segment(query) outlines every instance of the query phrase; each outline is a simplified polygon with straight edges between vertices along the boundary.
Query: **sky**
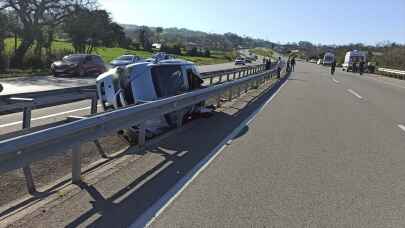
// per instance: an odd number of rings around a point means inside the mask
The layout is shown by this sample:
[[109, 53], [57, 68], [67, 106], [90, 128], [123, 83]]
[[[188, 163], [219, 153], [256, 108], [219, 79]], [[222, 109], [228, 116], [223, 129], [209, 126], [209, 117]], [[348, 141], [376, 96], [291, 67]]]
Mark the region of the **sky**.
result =
[[213, 33], [223, 33], [230, 32], [281, 43], [304, 41], [309, 41], [316, 44], [334, 44], [363, 43], [372, 45], [382, 41], [390, 41], [405, 44], [405, 0], [282, 0], [151, 0], [99, 0], [100, 7], [109, 11], [116, 22], [126, 24], [144, 25], [156, 27], [177, 27]]

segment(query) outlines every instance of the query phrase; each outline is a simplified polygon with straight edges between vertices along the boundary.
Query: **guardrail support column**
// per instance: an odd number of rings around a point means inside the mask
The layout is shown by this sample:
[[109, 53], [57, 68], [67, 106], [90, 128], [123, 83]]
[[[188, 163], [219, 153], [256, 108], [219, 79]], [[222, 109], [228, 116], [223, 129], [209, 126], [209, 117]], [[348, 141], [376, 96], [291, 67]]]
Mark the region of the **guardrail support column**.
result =
[[214, 76], [211, 76], [210, 79], [210, 87], [213, 83], [213, 80]]
[[79, 184], [81, 181], [81, 144], [77, 144], [73, 146], [72, 151], [72, 183], [75, 184]]
[[176, 126], [177, 128], [181, 128], [183, 124], [183, 120], [184, 112], [183, 110], [180, 110], [176, 112], [177, 117], [177, 121]]
[[233, 87], [231, 87], [229, 91], [228, 100], [231, 101], [232, 101], [233, 95]]
[[139, 146], [144, 146], [146, 141], [146, 131], [145, 124], [143, 123], [139, 125], [138, 143]]
[[[36, 189], [32, 174], [30, 166], [25, 166], [27, 167], [23, 167], [23, 171], [25, 178], [28, 191], [31, 194], [36, 192]], [[23, 129], [27, 129], [31, 127], [31, 107], [25, 107], [23, 113]]]
[[228, 72], [227, 77], [227, 81], [230, 81], [230, 74]]
[[97, 112], [98, 99], [97, 97], [93, 97], [91, 100], [91, 114], [96, 114]]

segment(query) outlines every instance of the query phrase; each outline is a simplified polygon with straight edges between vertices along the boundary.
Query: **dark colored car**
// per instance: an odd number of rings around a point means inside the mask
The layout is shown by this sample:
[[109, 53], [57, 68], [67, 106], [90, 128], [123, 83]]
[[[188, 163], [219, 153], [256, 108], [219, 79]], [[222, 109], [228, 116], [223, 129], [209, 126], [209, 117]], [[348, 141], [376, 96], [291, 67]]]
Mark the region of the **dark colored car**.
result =
[[97, 55], [85, 54], [73, 54], [64, 57], [61, 61], [57, 61], [51, 64], [51, 70], [55, 77], [62, 76], [78, 76], [82, 77], [87, 76], [97, 76], [105, 72], [106, 68], [104, 63], [101, 57]]

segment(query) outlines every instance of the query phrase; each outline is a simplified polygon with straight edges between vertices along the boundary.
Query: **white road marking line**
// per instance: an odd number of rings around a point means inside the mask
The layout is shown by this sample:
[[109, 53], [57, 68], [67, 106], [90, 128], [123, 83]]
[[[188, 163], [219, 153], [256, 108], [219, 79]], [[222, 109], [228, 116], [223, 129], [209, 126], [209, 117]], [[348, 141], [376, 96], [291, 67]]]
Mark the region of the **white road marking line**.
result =
[[142, 214], [129, 228], [148, 227], [157, 219], [185, 189], [191, 184], [196, 177], [208, 167], [223, 150], [227, 147], [227, 143], [237, 136], [242, 129], [250, 123], [256, 118], [256, 117], [279, 93], [286, 84], [287, 84], [288, 80], [286, 80], [270, 98], [269, 100], [260, 107], [253, 113], [244, 121], [232, 132], [216, 147], [201, 161], [189, 172], [182, 178], [165, 194], [155, 203]]
[[338, 84], [341, 83], [334, 78], [331, 79], [336, 83]]
[[[32, 120], [30, 121], [35, 121], [50, 118], [60, 116], [68, 114], [73, 113], [90, 109], [92, 107], [85, 107], [87, 108], [83, 108], [72, 110], [67, 111], [53, 114], [40, 117], [30, 119]], [[0, 125], [0, 128], [3, 128], [18, 125], [22, 124], [22, 121], [16, 121], [11, 123]]]
[[358, 93], [351, 89], [346, 90], [353, 95], [360, 99], [363, 99], [363, 97], [358, 94]]
[[401, 124], [399, 124], [398, 127], [405, 132], [405, 126]]

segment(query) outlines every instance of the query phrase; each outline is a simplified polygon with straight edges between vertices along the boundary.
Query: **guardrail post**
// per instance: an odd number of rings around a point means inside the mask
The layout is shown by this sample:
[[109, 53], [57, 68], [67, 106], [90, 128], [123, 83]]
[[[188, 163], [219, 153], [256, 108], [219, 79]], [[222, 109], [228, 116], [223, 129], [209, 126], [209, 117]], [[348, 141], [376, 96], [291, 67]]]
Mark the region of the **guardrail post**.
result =
[[222, 106], [221, 103], [221, 96], [220, 94], [217, 98], [217, 108], [220, 108]]
[[92, 98], [91, 101], [91, 114], [96, 114], [97, 112], [98, 99], [96, 96]]
[[236, 72], [234, 72], [233, 75], [233, 80], [237, 79], [236, 78]]
[[146, 132], [145, 123], [143, 123], [139, 125], [138, 141], [138, 145], [140, 146], [144, 146], [146, 141]]
[[210, 87], [213, 83], [213, 80], [214, 76], [213, 74], [210, 78]]
[[230, 81], [230, 75], [231, 74], [227, 73], [227, 81]]
[[184, 112], [183, 110], [180, 110], [176, 112], [177, 119], [176, 120], [176, 126], [177, 128], [181, 128], [183, 124], [183, 120]]
[[[32, 174], [30, 166], [25, 166], [27, 167], [23, 167], [23, 171], [25, 178], [28, 191], [31, 194], [36, 192], [36, 189]], [[23, 113], [23, 129], [27, 129], [31, 127], [31, 107], [25, 107]]]
[[80, 143], [75, 145], [72, 148], [72, 183], [75, 184], [79, 184], [81, 181], [81, 145]]
[[229, 91], [228, 98], [229, 101], [232, 101], [233, 95], [233, 87], [231, 87]]
[[219, 77], [219, 83], [223, 82], [222, 81], [222, 74], [220, 74]]

